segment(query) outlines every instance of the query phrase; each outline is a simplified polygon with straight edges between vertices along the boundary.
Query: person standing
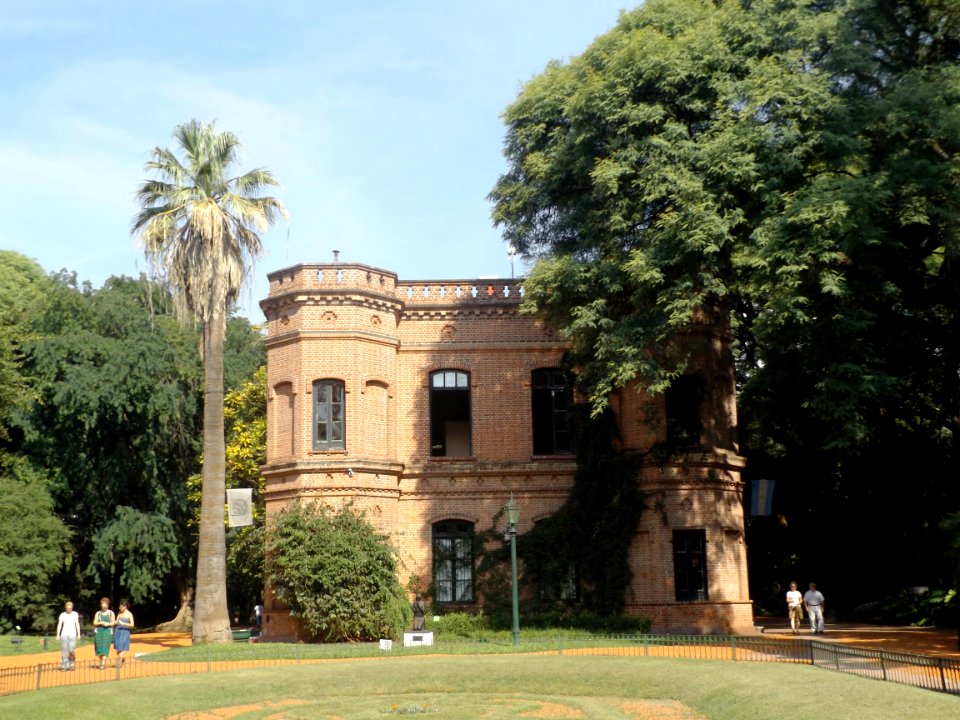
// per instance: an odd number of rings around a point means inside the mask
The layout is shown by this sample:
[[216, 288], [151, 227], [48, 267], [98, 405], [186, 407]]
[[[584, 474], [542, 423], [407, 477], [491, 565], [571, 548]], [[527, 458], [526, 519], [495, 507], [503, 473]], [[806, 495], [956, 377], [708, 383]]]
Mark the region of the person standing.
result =
[[96, 654], [100, 661], [97, 669], [104, 669], [106, 660], [109, 655], [113, 632], [113, 628], [116, 623], [115, 615], [110, 608], [110, 600], [104, 596], [100, 601], [100, 609], [94, 616], [94, 620], [93, 624], [95, 629], [94, 641]]
[[788, 609], [788, 615], [793, 634], [798, 634], [800, 625], [803, 617], [802, 602], [802, 594], [798, 591], [796, 582], [790, 582], [789, 589], [786, 594], [786, 601]]
[[808, 590], [803, 597], [803, 603], [810, 620], [811, 631], [815, 634], [822, 634], [824, 631], [824, 616], [823, 616], [825, 600], [823, 595], [818, 591], [815, 583], [811, 582]]
[[72, 601], [67, 601], [64, 606], [64, 611], [59, 615], [56, 634], [59, 639], [61, 648], [61, 671], [75, 670], [75, 653], [77, 642], [81, 634], [80, 622], [78, 613], [74, 611], [74, 607]]
[[117, 615], [117, 623], [113, 630], [113, 646], [117, 652], [117, 663], [121, 665], [125, 662], [127, 653], [130, 652], [130, 631], [133, 630], [133, 614], [130, 610], [130, 603], [125, 600], [121, 600]]
[[258, 630], [261, 628], [262, 624], [263, 608], [263, 604], [257, 603], [254, 608], [254, 613], [255, 625]]

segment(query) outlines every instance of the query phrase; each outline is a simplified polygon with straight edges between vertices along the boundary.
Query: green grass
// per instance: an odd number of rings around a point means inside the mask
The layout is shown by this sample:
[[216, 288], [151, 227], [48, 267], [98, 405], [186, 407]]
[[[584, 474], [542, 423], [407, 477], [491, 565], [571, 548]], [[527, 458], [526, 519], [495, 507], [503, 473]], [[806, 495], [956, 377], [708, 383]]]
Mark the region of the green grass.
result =
[[[58, 639], [52, 635], [47, 635], [47, 647], [44, 649], [43, 642], [44, 636], [30, 635], [20, 636], [23, 642], [19, 644], [21, 649], [17, 650], [18, 644], [11, 641], [14, 635], [6, 634], [8, 635], [0, 635], [0, 656], [7, 656], [42, 652], [49, 651], [58, 651], [60, 647]], [[78, 648], [91, 642], [88, 638], [81, 638], [78, 644]]]
[[678, 701], [708, 720], [781, 720], [785, 717], [816, 717], [834, 720], [952, 720], [960, 715], [960, 698], [923, 690], [821, 670], [809, 666], [650, 658], [499, 655], [495, 656], [398, 657], [144, 679], [21, 693], [0, 698], [0, 716], [28, 720], [75, 720], [113, 718], [155, 720], [186, 712], [245, 705], [258, 705], [239, 715], [243, 720], [329, 718], [373, 719], [408, 709], [424, 710], [431, 718], [528, 718], [548, 701], [578, 711], [583, 718], [636, 718], [621, 705], [627, 701]]

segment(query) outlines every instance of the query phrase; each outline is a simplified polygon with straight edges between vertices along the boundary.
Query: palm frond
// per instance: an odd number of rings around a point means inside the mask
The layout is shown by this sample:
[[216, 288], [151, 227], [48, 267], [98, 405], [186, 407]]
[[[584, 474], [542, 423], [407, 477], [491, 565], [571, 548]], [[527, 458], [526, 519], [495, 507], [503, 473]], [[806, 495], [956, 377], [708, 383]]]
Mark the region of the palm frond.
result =
[[240, 143], [234, 133], [217, 131], [215, 125], [192, 120], [177, 127], [173, 135], [180, 155], [168, 149], [155, 148], [144, 168], [155, 176], [142, 183], [135, 194], [141, 209], [133, 218], [130, 228], [139, 238], [156, 274], [164, 279], [175, 292], [175, 306], [183, 316], [192, 315], [203, 321], [222, 315], [237, 298], [246, 280], [247, 268], [263, 251], [259, 235], [279, 218], [289, 219], [286, 209], [278, 199], [258, 194], [266, 189], [280, 186], [272, 174], [260, 167], [235, 177], [229, 173], [238, 158]]

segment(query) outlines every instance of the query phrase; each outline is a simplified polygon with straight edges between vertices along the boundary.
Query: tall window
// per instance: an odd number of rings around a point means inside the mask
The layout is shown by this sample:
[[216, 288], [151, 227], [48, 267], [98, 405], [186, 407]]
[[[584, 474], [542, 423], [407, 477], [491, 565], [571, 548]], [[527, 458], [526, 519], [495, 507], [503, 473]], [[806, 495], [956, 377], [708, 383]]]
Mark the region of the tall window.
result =
[[338, 380], [320, 380], [313, 383], [313, 450], [333, 450], [345, 448], [344, 383]]
[[[539, 594], [541, 600], [550, 601], [560, 600], [572, 602], [579, 600], [579, 575], [576, 563], [572, 561], [564, 565], [555, 560], [539, 578]], [[543, 521], [537, 520], [534, 525], [538, 525]]]
[[451, 370], [443, 370], [430, 373], [430, 456], [471, 456], [470, 401], [469, 376], [466, 372]]
[[471, 522], [456, 520], [447, 520], [433, 524], [433, 571], [434, 601], [440, 603], [463, 602], [474, 602], [473, 564], [473, 552], [474, 526]]
[[562, 369], [536, 369], [532, 374], [532, 392], [533, 454], [540, 455], [567, 454], [573, 451], [568, 422], [568, 414], [571, 403], [571, 392], [566, 374]]
[[681, 601], [708, 600], [705, 530], [673, 530], [674, 571], [676, 600]]
[[700, 445], [701, 435], [703, 429], [700, 412], [704, 393], [704, 382], [702, 376], [694, 374], [678, 376], [665, 392], [665, 405], [667, 429], [667, 443], [675, 447], [695, 447]]

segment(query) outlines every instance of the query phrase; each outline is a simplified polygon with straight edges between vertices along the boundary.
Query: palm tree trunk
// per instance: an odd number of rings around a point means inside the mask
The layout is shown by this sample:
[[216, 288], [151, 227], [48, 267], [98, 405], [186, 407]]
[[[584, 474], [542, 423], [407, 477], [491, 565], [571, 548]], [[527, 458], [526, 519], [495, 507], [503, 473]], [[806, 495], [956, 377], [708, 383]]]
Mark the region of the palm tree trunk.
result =
[[204, 368], [205, 381], [204, 400], [202, 488], [194, 620], [192, 636], [194, 643], [219, 643], [232, 641], [226, 593], [225, 534], [224, 524], [225, 482], [224, 379], [223, 364], [225, 317], [218, 313], [205, 323], [203, 332]]

